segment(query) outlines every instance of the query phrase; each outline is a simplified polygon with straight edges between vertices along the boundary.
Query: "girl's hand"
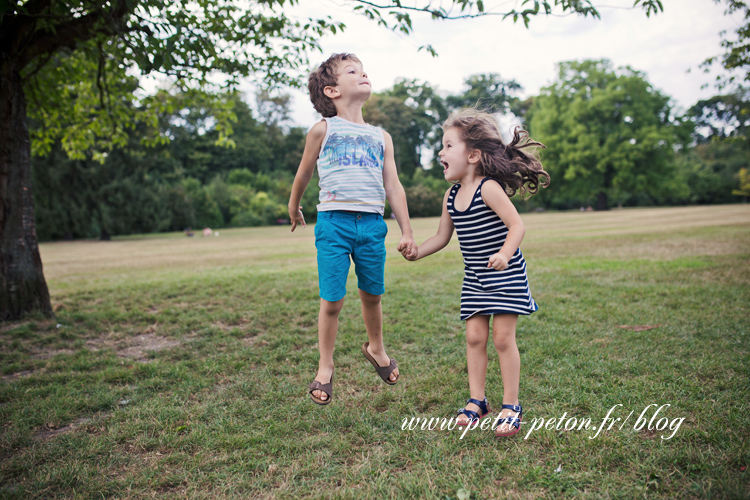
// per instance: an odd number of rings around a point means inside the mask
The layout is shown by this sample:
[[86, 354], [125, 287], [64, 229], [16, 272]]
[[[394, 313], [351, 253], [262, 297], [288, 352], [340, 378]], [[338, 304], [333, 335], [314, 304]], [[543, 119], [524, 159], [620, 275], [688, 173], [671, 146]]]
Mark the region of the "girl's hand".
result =
[[400, 253], [406, 258], [414, 252], [413, 248], [416, 248], [416, 244], [414, 241], [413, 237], [402, 236], [402, 237], [397, 248]]
[[490, 257], [488, 263], [487, 268], [493, 268], [496, 270], [501, 271], [507, 268], [509, 259], [501, 252], [498, 252]]
[[405, 258], [410, 261], [414, 261], [418, 260], [418, 247], [415, 243], [403, 252], [402, 253], [404, 257]]

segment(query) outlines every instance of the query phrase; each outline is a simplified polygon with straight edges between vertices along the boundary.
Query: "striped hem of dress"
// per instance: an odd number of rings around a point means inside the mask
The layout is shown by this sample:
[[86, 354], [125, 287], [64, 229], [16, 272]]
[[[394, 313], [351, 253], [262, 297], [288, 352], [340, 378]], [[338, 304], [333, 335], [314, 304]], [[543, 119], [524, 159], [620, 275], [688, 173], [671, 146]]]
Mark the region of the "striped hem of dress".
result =
[[469, 319], [474, 316], [479, 315], [509, 314], [515, 314], [527, 316], [535, 312], [540, 308], [535, 303], [536, 308], [532, 310], [526, 309], [515, 309], [491, 308], [477, 310], [473, 311], [469, 314], [461, 313], [460, 320], [464, 321]]

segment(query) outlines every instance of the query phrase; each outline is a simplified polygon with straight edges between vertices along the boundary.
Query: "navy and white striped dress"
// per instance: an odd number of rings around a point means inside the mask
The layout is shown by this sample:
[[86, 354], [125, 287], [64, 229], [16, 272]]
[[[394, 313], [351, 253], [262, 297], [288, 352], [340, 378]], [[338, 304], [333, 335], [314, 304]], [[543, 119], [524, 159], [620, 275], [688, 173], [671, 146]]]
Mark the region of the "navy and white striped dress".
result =
[[490, 257], [501, 249], [505, 241], [508, 230], [505, 224], [495, 212], [484, 203], [481, 194], [482, 185], [488, 180], [497, 181], [488, 177], [483, 179], [476, 191], [469, 207], [464, 211], [457, 210], [454, 206], [454, 199], [461, 186], [457, 184], [451, 188], [447, 202], [447, 208], [457, 233], [465, 267], [465, 275], [462, 288], [460, 314], [461, 320], [466, 320], [476, 314], [488, 315], [495, 314], [511, 314], [528, 315], [539, 309], [531, 295], [526, 270], [526, 263], [520, 250], [518, 248], [504, 271], [499, 271], [487, 267]]

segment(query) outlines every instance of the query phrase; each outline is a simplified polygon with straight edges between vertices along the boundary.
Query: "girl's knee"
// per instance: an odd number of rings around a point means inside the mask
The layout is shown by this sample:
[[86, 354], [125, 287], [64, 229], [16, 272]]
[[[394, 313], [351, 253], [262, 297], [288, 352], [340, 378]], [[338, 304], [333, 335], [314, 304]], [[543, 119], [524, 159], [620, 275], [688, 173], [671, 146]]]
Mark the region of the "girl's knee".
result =
[[515, 344], [514, 342], [510, 342], [505, 340], [499, 340], [495, 339], [494, 341], [494, 345], [497, 351], [500, 352], [504, 352], [508, 350], [514, 346]]
[[493, 342], [497, 351], [502, 352], [516, 348], [516, 331], [517, 315], [496, 315], [493, 321]]
[[489, 323], [486, 317], [478, 316], [468, 319], [466, 326], [466, 340], [468, 348], [486, 348], [489, 335]]
[[506, 332], [496, 333], [493, 337], [493, 342], [495, 347], [498, 352], [503, 352], [512, 349], [516, 348], [515, 331], [511, 332]]
[[488, 338], [488, 334], [483, 332], [475, 331], [467, 331], [466, 337], [467, 347], [472, 348], [486, 348]]

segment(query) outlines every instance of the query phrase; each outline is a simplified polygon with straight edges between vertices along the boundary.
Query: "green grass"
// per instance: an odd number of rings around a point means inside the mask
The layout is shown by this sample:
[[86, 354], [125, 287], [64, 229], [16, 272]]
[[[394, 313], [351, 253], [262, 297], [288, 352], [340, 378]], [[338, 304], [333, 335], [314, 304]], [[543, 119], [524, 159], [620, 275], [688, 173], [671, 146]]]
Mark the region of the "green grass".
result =
[[[520, 319], [517, 336], [522, 361], [521, 390], [525, 424], [515, 439], [495, 439], [490, 431], [401, 430], [405, 418], [452, 416], [468, 397], [463, 323], [457, 318], [462, 269], [456, 238], [445, 251], [417, 263], [405, 262], [394, 249], [400, 232], [392, 222], [383, 302], [386, 348], [398, 361], [403, 378], [395, 388], [383, 385], [359, 350], [365, 336], [352, 272], [335, 355], [334, 403], [323, 408], [312, 404], [305, 391], [317, 368], [317, 284], [312, 227], [290, 235], [288, 227], [225, 230], [216, 238], [159, 235], [41, 245], [41, 252], [57, 318], [34, 317], [0, 325], [0, 498], [467, 498], [750, 498], [750, 346], [750, 205], [619, 210], [606, 213], [525, 214], [527, 233], [523, 248], [539, 313]], [[616, 404], [612, 417], [630, 420], [602, 431], [529, 429], [542, 418], [589, 418], [596, 427]], [[681, 426], [675, 431], [634, 430], [637, 417], [651, 404], [665, 405], [658, 417]], [[498, 408], [503, 388], [497, 358], [491, 346], [487, 398]], [[436, 231], [437, 219], [413, 220], [418, 243]], [[641, 331], [622, 327], [658, 325]]]

